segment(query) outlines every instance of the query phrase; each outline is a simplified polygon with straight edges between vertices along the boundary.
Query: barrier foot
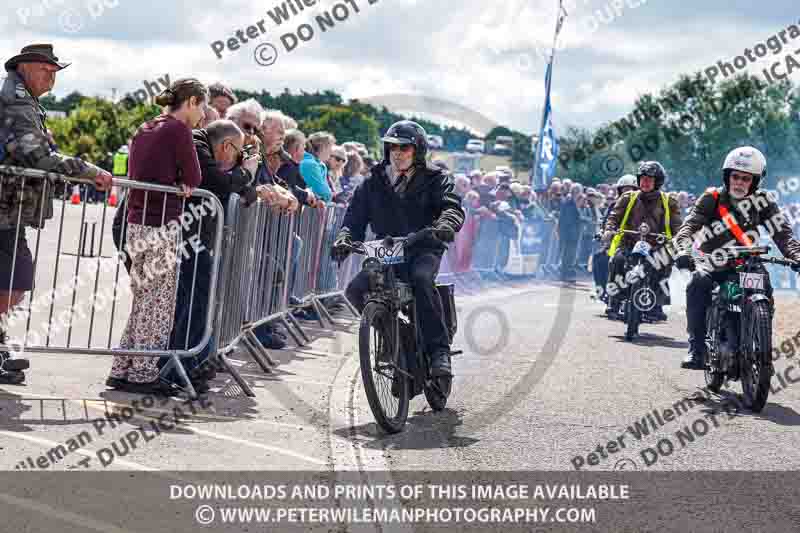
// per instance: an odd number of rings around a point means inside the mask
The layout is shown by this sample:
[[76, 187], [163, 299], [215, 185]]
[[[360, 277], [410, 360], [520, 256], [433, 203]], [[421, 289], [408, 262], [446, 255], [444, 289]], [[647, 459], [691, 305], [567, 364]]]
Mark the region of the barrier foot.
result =
[[322, 306], [319, 303], [316, 298], [312, 298], [310, 303], [315, 310], [317, 315], [317, 320], [319, 323], [321, 329], [326, 329], [326, 325], [323, 319], [323, 314], [321, 310]]
[[346, 297], [342, 297], [343, 302], [345, 306], [349, 311], [355, 318], [360, 319], [360, 314], [350, 302]]
[[248, 397], [255, 397], [255, 393], [246, 381], [241, 376], [237, 368], [233, 366], [224, 354], [218, 354], [218, 360], [225, 368], [230, 375]]
[[269, 365], [272, 367], [278, 366], [278, 364], [271, 356], [269, 351], [260, 341], [255, 334], [253, 330], [248, 330], [245, 334], [249, 339], [253, 347], [260, 352], [260, 353]]
[[[295, 317], [290, 312], [283, 315], [280, 319], [282, 324], [297, 346], [302, 347], [311, 342], [311, 340], [307, 335]], [[301, 340], [293, 329], [296, 328], [305, 341]], [[291, 328], [292, 324], [295, 328]]]
[[243, 344], [253, 360], [260, 366], [264, 373], [271, 374], [272, 371], [268, 364], [262, 358], [257, 348], [253, 345], [253, 341], [248, 337], [249, 330], [241, 338], [242, 344]]
[[197, 400], [198, 395], [187, 373], [178, 356], [173, 354], [170, 358], [170, 363], [176, 370], [180, 379], [185, 385], [183, 390], [187, 392], [190, 400]]
[[315, 297], [314, 300], [316, 302], [318, 309], [318, 314], [320, 311], [330, 323], [332, 326], [336, 326], [337, 324], [330, 313], [325, 306], [323, 301]]

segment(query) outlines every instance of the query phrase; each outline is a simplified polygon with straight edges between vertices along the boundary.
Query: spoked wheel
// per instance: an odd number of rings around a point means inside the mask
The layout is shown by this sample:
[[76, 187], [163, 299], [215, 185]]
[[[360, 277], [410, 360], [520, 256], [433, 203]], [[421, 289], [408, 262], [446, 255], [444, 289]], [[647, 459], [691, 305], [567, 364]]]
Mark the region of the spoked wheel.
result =
[[626, 341], [631, 341], [638, 336], [638, 332], [641, 321], [641, 312], [635, 304], [633, 296], [639, 288], [640, 284], [631, 285], [630, 292], [630, 296], [626, 302], [626, 330], [625, 337]]
[[436, 377], [425, 383], [424, 389], [424, 393], [427, 401], [433, 411], [442, 411], [445, 407], [451, 390], [452, 382], [452, 377]]
[[706, 330], [709, 337], [708, 341], [706, 342], [708, 363], [704, 373], [708, 389], [715, 393], [719, 393], [724, 382], [724, 374], [720, 366], [720, 332], [718, 328], [721, 327], [718, 319], [719, 315], [719, 311], [715, 305], [712, 305], [706, 317]]
[[760, 412], [766, 403], [770, 388], [771, 376], [771, 342], [772, 338], [771, 323], [771, 316], [768, 301], [757, 301], [749, 304], [744, 338], [742, 344], [742, 359], [741, 380], [745, 407], [754, 412]]
[[371, 301], [363, 310], [359, 332], [359, 345], [361, 374], [368, 402], [378, 425], [390, 434], [402, 431], [408, 415], [409, 402], [408, 379], [400, 370], [405, 370], [404, 364], [398, 356], [397, 342], [393, 330], [396, 322], [384, 305]]

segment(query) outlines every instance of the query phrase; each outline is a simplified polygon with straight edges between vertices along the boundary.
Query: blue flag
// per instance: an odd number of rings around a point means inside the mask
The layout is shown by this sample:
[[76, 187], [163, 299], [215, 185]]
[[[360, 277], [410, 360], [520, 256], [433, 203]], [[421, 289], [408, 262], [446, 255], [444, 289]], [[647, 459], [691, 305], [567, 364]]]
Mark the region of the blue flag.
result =
[[559, 151], [558, 141], [554, 131], [552, 119], [552, 112], [550, 100], [550, 87], [552, 63], [552, 58], [547, 67], [545, 83], [546, 89], [545, 107], [544, 114], [545, 118], [539, 136], [539, 169], [535, 169], [535, 175], [537, 179], [536, 189], [543, 189], [548, 187], [555, 174]]

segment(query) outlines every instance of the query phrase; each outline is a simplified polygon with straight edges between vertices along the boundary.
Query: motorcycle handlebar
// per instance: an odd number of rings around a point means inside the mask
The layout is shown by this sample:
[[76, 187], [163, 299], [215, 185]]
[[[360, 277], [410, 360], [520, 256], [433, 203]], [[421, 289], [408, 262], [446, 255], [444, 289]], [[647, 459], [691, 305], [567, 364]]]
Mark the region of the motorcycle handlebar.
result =
[[653, 232], [643, 233], [639, 231], [629, 230], [621, 230], [621, 233], [626, 234], [634, 235], [640, 237], [644, 236], [649, 237], [655, 237], [657, 241], [662, 244], [668, 240], [666, 234]]

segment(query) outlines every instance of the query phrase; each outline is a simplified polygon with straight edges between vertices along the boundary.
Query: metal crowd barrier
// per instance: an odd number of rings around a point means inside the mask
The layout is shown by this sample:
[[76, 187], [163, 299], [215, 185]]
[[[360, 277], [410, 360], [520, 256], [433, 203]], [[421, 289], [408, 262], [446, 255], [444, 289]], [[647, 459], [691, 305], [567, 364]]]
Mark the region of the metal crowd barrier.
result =
[[[115, 319], [129, 308], [124, 288], [130, 285], [121, 257], [114, 249], [111, 218], [118, 209], [107, 207], [108, 191], [102, 205], [70, 205], [70, 186], [64, 186], [62, 196], [55, 195], [56, 185], [93, 184], [92, 180], [81, 180], [59, 174], [10, 166], [0, 166], [0, 206], [15, 213], [16, 219], [7, 221], [3, 228], [14, 232], [13, 252], [7, 304], [12, 304], [11, 294], [18, 261], [17, 246], [26, 236], [22, 206], [27, 194], [39, 194], [37, 227], [28, 226], [29, 231], [35, 232], [33, 251], [33, 288], [3, 319], [8, 334], [21, 341], [0, 345], [0, 349], [22, 352], [168, 358], [159, 375], [165, 376], [174, 369], [186, 385], [184, 390], [194, 399], [197, 395], [180, 360], [198, 355], [210, 341], [213, 327], [213, 313], [207, 313], [202, 338], [196, 345], [182, 349], [123, 349], [118, 346], [122, 330], [115, 330]], [[182, 192], [174, 187], [114, 178], [113, 183], [121, 191], [144, 190], [145, 218], [149, 209], [161, 208], [161, 226], [165, 225], [167, 197]], [[88, 235], [82, 229], [90, 221], [99, 222], [97, 257], [87, 258], [80, 252]], [[214, 254], [206, 309], [214, 309], [220, 254]], [[204, 201], [210, 210], [221, 213], [223, 208], [216, 196], [205, 190], [196, 189], [191, 195]], [[180, 231], [174, 252], [177, 259], [186, 256], [185, 232]], [[213, 248], [220, 249], [222, 238], [222, 217], [217, 216]], [[128, 214], [124, 212], [121, 237], [125, 239]], [[106, 332], [104, 339], [98, 345], [97, 332]], [[206, 217], [198, 217], [200, 225]], [[181, 207], [187, 207], [185, 197]]]
[[[343, 295], [343, 290], [337, 286], [336, 268], [330, 258], [330, 248], [343, 219], [344, 209], [337, 206], [316, 209], [305, 207], [293, 214], [277, 211], [260, 201], [249, 207], [242, 207], [238, 194], [230, 197], [226, 211], [224, 261], [219, 289], [220, 306], [217, 310], [216, 335], [220, 347], [216, 356], [229, 370], [233, 369], [227, 356], [240, 342], [265, 373], [271, 373], [271, 367], [276, 364], [255, 333], [256, 328], [269, 323], [281, 323], [299, 347], [311, 340], [291, 311], [309, 305], [316, 311], [321, 327], [326, 328], [323, 317], [335, 324], [322, 299]], [[239, 376], [232, 374], [247, 395], [252, 395], [252, 390]], [[359, 315], [345, 299], [345, 304], [355, 316]], [[290, 304], [290, 295], [296, 304]]]

